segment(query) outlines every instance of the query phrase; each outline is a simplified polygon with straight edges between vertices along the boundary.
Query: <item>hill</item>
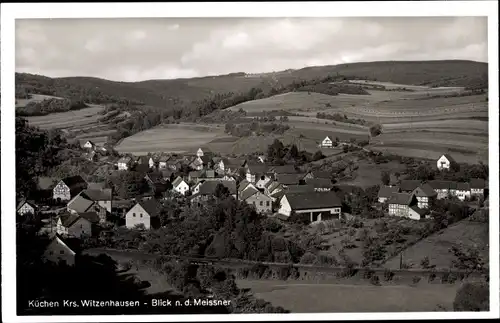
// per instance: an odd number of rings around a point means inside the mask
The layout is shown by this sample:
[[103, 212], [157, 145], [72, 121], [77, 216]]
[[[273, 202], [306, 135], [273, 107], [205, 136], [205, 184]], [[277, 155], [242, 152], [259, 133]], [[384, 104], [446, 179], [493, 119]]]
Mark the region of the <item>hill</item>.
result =
[[488, 67], [486, 63], [456, 60], [445, 61], [396, 61], [343, 64], [339, 65], [310, 67], [286, 72], [269, 73], [254, 77], [247, 77], [241, 73], [188, 79], [160, 80], [152, 80], [137, 82], [118, 82], [89, 77], [77, 77], [53, 78], [37, 75], [21, 73], [16, 73], [16, 97], [23, 99], [23, 95], [32, 93], [37, 94], [51, 95], [70, 99], [75, 98], [87, 97], [90, 103], [98, 104], [121, 100], [158, 107], [163, 107], [179, 101], [190, 102], [203, 99], [213, 94], [235, 92], [247, 92], [253, 87], [262, 89], [265, 94], [273, 88], [287, 86], [295, 82], [303, 80], [308, 81], [329, 76], [339, 77], [343, 76], [348, 79], [358, 79], [414, 85], [424, 85], [432, 87], [444, 86], [473, 87], [486, 87]]

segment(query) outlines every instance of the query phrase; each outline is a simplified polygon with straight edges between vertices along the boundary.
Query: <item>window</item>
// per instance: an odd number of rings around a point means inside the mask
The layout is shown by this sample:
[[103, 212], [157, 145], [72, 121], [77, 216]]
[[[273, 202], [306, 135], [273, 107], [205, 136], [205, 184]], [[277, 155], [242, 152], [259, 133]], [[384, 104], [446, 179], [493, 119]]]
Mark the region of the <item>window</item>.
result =
[[266, 201], [266, 206], [269, 207], [270, 206], [270, 202], [268, 201]]
[[55, 252], [51, 251], [50, 250], [49, 255], [53, 255], [54, 253]]
[[60, 253], [62, 256], [64, 254], [64, 250], [60, 250], [59, 254]]
[[136, 217], [136, 213], [133, 213], [133, 217]]
[[140, 215], [141, 219], [143, 216], [143, 214], [141, 212]]
[[83, 228], [83, 224], [79, 225], [82, 227], [80, 228]]
[[260, 206], [263, 206], [263, 201], [260, 201]]

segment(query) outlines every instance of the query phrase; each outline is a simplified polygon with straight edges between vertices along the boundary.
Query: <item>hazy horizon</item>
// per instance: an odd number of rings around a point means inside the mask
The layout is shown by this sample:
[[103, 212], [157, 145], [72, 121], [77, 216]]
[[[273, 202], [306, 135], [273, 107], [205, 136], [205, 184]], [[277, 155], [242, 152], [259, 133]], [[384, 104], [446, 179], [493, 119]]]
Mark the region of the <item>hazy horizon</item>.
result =
[[365, 18], [344, 17], [340, 18], [138, 18], [20, 19], [16, 21], [16, 71], [53, 77], [95, 77], [113, 81], [132, 82], [151, 80], [206, 77], [236, 73], [268, 73], [308, 67], [383, 61], [410, 61], [465, 60], [487, 63], [487, 19], [483, 17], [375, 17]]

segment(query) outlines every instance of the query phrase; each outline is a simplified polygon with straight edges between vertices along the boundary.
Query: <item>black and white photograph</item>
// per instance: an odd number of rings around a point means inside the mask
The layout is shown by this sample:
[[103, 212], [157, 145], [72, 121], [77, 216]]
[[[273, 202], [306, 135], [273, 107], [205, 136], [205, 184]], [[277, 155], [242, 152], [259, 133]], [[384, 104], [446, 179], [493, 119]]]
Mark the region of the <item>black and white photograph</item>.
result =
[[384, 3], [352, 2], [336, 3], [148, 3], [118, 3], [2, 4], [2, 108], [2, 303], [5, 322], [78, 322], [195, 320], [227, 319], [225, 314], [259, 314], [255, 320], [422, 318], [499, 318], [498, 89], [498, 1], [444, 1]]

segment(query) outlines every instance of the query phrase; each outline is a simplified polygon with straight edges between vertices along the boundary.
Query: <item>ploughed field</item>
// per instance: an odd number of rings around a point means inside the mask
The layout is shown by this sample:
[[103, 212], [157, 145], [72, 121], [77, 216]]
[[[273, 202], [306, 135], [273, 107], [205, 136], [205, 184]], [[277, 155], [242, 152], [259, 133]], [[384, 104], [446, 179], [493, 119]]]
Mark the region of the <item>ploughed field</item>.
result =
[[[363, 86], [368, 85], [382, 85], [391, 91], [374, 90], [366, 87], [370, 95], [357, 95], [341, 94], [334, 96], [311, 92], [292, 92], [243, 103], [228, 109], [235, 111], [242, 109], [249, 113], [260, 113], [276, 110], [283, 110], [295, 115], [288, 116], [290, 129], [284, 136], [297, 137], [301, 136], [315, 141], [317, 146], [325, 136], [329, 135], [346, 141], [353, 137], [357, 140], [370, 140], [370, 148], [398, 155], [434, 159], [445, 153], [451, 153], [457, 161], [471, 163], [488, 162], [488, 102], [487, 94], [466, 95], [465, 90], [459, 87], [437, 88], [380, 82], [361, 81], [355, 81]], [[316, 118], [318, 112], [331, 115], [339, 114], [350, 119], [362, 119], [368, 122], [364, 125]], [[382, 124], [384, 134], [369, 139], [369, 126], [376, 123]], [[397, 88], [405, 88], [413, 91], [398, 91]]]
[[[105, 108], [100, 105], [88, 104], [88, 108], [64, 112], [52, 113], [47, 115], [26, 117], [30, 125], [38, 127], [42, 129], [60, 129], [68, 135], [80, 140], [91, 140], [97, 143], [103, 143], [107, 141], [108, 136], [112, 135], [115, 131], [111, 125], [98, 121], [105, 116], [100, 114]], [[17, 99], [17, 106], [24, 106], [32, 101], [43, 101], [44, 99], [57, 98], [52, 96], [40, 95], [34, 94], [31, 99]]]

